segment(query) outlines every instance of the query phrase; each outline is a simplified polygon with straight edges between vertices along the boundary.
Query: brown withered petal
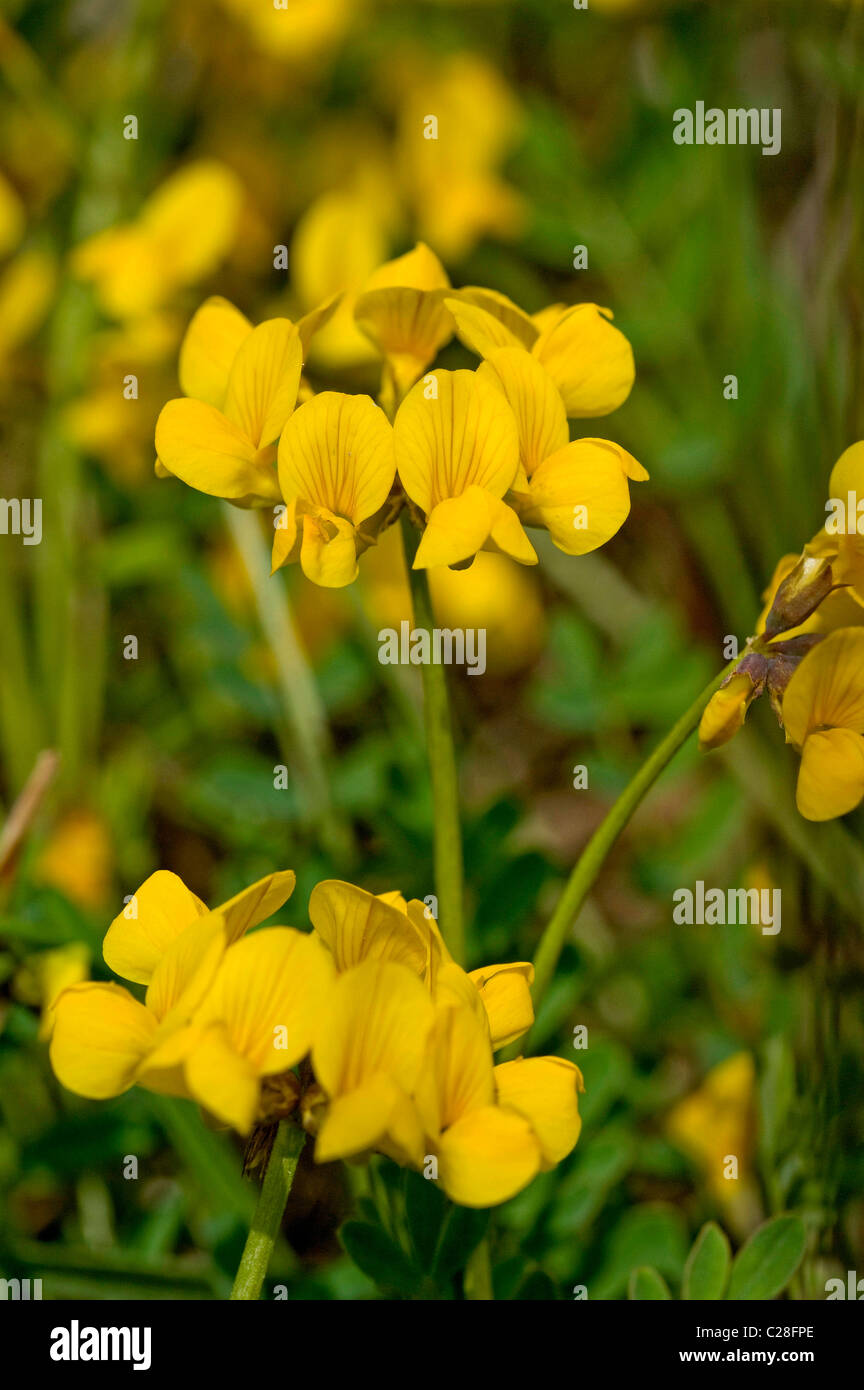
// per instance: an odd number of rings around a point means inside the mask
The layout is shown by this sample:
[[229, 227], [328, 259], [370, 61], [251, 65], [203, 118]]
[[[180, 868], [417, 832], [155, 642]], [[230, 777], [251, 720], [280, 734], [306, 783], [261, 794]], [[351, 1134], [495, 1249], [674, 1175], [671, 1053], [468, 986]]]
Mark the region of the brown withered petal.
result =
[[803, 555], [779, 587], [765, 622], [764, 636], [770, 638], [797, 627], [809, 617], [829, 594], [834, 586], [831, 567], [826, 558]]

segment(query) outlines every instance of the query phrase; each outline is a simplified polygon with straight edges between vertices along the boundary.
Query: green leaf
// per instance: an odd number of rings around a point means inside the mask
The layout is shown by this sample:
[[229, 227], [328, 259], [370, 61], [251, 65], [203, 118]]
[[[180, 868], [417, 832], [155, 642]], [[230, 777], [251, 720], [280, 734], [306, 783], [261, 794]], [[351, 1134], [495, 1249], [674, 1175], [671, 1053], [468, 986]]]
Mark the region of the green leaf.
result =
[[691, 1301], [698, 1300], [716, 1301], [722, 1299], [729, 1273], [731, 1254], [728, 1238], [716, 1223], [708, 1222], [701, 1229], [691, 1249], [685, 1265], [682, 1288], [682, 1299]]
[[465, 1267], [470, 1256], [485, 1234], [489, 1219], [489, 1211], [454, 1206], [441, 1235], [433, 1268], [433, 1277], [446, 1277]]
[[419, 1272], [404, 1252], [379, 1225], [363, 1221], [351, 1220], [342, 1225], [339, 1235], [344, 1249], [358, 1267], [384, 1292], [409, 1297], [418, 1287], [420, 1280]]
[[425, 1178], [420, 1174], [406, 1169], [404, 1176], [405, 1211], [411, 1246], [416, 1262], [421, 1269], [428, 1271], [432, 1266], [442, 1227], [447, 1211], [447, 1203], [436, 1182]]
[[645, 1266], [632, 1271], [629, 1282], [628, 1296], [631, 1301], [668, 1301], [671, 1297], [669, 1290], [662, 1276], [653, 1268]]
[[731, 1300], [761, 1301], [771, 1299], [782, 1291], [794, 1274], [803, 1256], [806, 1243], [806, 1229], [798, 1216], [787, 1215], [776, 1218], [762, 1225], [748, 1240], [735, 1259], [728, 1291], [726, 1297]]

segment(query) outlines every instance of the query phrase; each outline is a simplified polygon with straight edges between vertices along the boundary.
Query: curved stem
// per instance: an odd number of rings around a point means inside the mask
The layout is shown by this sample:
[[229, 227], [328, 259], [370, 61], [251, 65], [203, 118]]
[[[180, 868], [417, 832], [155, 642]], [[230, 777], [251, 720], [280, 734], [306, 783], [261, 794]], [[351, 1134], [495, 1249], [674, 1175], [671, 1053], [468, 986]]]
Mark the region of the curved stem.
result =
[[[434, 856], [435, 890], [438, 901], [438, 924], [448, 947], [457, 962], [464, 963], [465, 953], [463, 896], [464, 892], [463, 856], [459, 811], [459, 789], [450, 706], [445, 668], [431, 660], [421, 666], [424, 700], [424, 717], [434, 812]], [[429, 651], [431, 659], [433, 619], [427, 572], [411, 568], [418, 540], [404, 512], [402, 522], [411, 587], [415, 627], [430, 633]]]
[[[532, 993], [536, 1016], [554, 973], [567, 936], [596, 880], [610, 851], [641, 802], [664, 770], [697, 727], [707, 703], [734, 665], [734, 660], [719, 673], [675, 724], [648, 758], [616, 801], [589, 841], [572, 872], [554, 912], [545, 929], [534, 957], [535, 978]], [[506, 1051], [507, 1060], [528, 1050], [528, 1040], [512, 1045]]]
[[286, 1121], [281, 1121], [278, 1127], [253, 1218], [231, 1294], [231, 1300], [257, 1300], [259, 1297], [306, 1136], [302, 1129]]

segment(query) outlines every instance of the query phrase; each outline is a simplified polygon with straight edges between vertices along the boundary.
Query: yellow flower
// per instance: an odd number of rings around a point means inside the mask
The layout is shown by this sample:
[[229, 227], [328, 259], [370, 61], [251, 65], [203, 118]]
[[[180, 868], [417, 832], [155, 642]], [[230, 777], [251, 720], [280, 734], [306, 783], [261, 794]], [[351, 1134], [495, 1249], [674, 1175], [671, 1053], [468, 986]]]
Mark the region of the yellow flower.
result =
[[298, 559], [307, 578], [326, 587], [342, 587], [357, 578], [357, 553], [375, 538], [374, 525], [363, 528], [385, 504], [395, 477], [392, 427], [383, 412], [369, 398], [326, 391], [301, 405], [285, 427], [278, 446], [278, 477], [286, 507], [277, 522], [273, 550], [273, 569]]
[[228, 500], [241, 507], [272, 505], [281, 499], [275, 468], [275, 444], [296, 404], [303, 359], [303, 346], [297, 327], [286, 319], [272, 319], [245, 333], [243, 316], [224, 301], [208, 301], [193, 321], [181, 352], [181, 385], [204, 394], [169, 401], [160, 414], [156, 428], [156, 452], [163, 469], [202, 492]]
[[369, 279], [355, 306], [354, 314], [358, 325], [387, 361], [381, 401], [389, 408], [401, 399], [452, 336], [454, 329], [452, 316], [443, 301], [451, 290], [450, 281], [437, 256], [423, 243], [419, 243], [412, 251], [378, 268]]
[[56, 1075], [68, 1089], [90, 1098], [101, 1099], [119, 1095], [136, 1083], [153, 1090], [182, 1095], [189, 1094], [182, 1068], [188, 1024], [212, 985], [225, 950], [250, 927], [265, 919], [289, 897], [296, 878], [291, 871], [266, 876], [211, 913], [175, 874], [159, 870], [148, 878], [108, 929], [102, 952], [109, 967], [128, 980], [148, 986], [143, 1005], [126, 989], [113, 984], [91, 982], [74, 985], [61, 993], [55, 1003], [55, 1023], [50, 1055]]
[[727, 742], [743, 726], [748, 708], [755, 694], [754, 682], [744, 673], [737, 673], [711, 697], [704, 711], [699, 726], [698, 736], [701, 749], [713, 749]]
[[211, 985], [184, 1036], [177, 1043], [189, 1092], [204, 1108], [242, 1134], [249, 1133], [258, 1112], [261, 1080], [286, 1072], [308, 1054], [336, 974], [329, 956], [314, 936], [289, 928], [275, 927], [256, 932], [227, 948]]
[[294, 64], [303, 64], [327, 52], [340, 40], [355, 16], [358, 0], [281, 0], [278, 4], [270, 0], [222, 0], [222, 4], [247, 26], [254, 40], [263, 53]]
[[583, 555], [606, 543], [619, 529], [631, 511], [628, 479], [643, 481], [649, 476], [644, 468], [624, 449], [610, 441], [590, 438], [570, 442], [564, 403], [555, 384], [543, 366], [520, 346], [491, 349], [477, 373], [497, 385], [511, 405], [519, 429], [521, 473], [513, 486], [512, 504], [525, 525], [547, 528], [556, 547], [571, 555]]
[[628, 397], [636, 375], [632, 350], [626, 337], [611, 324], [612, 312], [591, 303], [552, 306], [532, 318], [505, 297], [472, 286], [445, 300], [455, 319], [459, 338], [473, 351], [485, 359], [497, 348], [517, 348], [540, 364], [557, 387], [569, 418], [602, 417], [619, 407]]
[[487, 1034], [472, 1008], [449, 1002], [438, 1006], [414, 1100], [432, 1153], [437, 1159], [439, 1180], [451, 1199], [469, 1207], [488, 1207], [509, 1199], [528, 1184], [539, 1171], [560, 1161], [575, 1146], [580, 1130], [577, 1095], [584, 1087], [577, 1067], [556, 1057], [521, 1060], [494, 1068]]
[[0, 363], [2, 363], [36, 332], [46, 316], [56, 288], [57, 270], [54, 259], [46, 252], [35, 249], [24, 249], [5, 266], [0, 277]]
[[71, 264], [77, 275], [95, 283], [102, 308], [110, 315], [120, 319], [139, 317], [164, 303], [176, 290], [195, 283], [213, 271], [234, 244], [244, 194], [236, 175], [226, 166], [212, 159], [192, 162], [171, 175], [150, 198], [135, 221], [104, 230], [75, 248]]
[[335, 880], [320, 882], [310, 895], [309, 916], [316, 931], [329, 950], [339, 973], [368, 960], [385, 960], [405, 966], [425, 982], [436, 1000], [441, 994], [468, 1002], [485, 1022], [486, 1033], [494, 1049], [503, 1047], [527, 1031], [534, 1022], [530, 991], [534, 973], [532, 964], [525, 962], [490, 965], [467, 973], [454, 963], [434, 917], [424, 903], [416, 899], [406, 902], [398, 892], [376, 896], [351, 884]]
[[328, 1101], [316, 1142], [316, 1162], [354, 1156], [376, 1148], [386, 1149], [407, 1162], [418, 1163], [422, 1156], [422, 1133], [411, 1097], [418, 1082], [434, 1012], [429, 994], [416, 974], [405, 966], [386, 959], [368, 959], [339, 975], [323, 1008], [312, 1050], [313, 1071]]
[[731, 1056], [710, 1070], [699, 1088], [675, 1106], [667, 1118], [666, 1127], [671, 1140], [705, 1168], [712, 1193], [722, 1201], [730, 1201], [739, 1185], [723, 1175], [728, 1157], [737, 1158], [740, 1170], [747, 1164], [752, 1147], [754, 1124], [755, 1069], [751, 1055], [745, 1051]]
[[783, 697], [782, 710], [787, 736], [801, 752], [796, 798], [799, 811], [806, 819], [819, 821], [841, 816], [855, 808], [864, 796], [864, 629], [841, 629], [825, 637], [805, 657], [791, 679]]
[[113, 856], [109, 828], [102, 817], [85, 808], [80, 808], [65, 815], [54, 829], [48, 842], [40, 854], [35, 867], [36, 877], [57, 887], [71, 900], [89, 909], [103, 908], [110, 890]]
[[[399, 109], [396, 154], [401, 180], [421, 232], [444, 256], [461, 262], [481, 238], [489, 234], [509, 238], [520, 233], [526, 211], [521, 196], [500, 178], [499, 167], [521, 134], [522, 114], [519, 103], [496, 69], [476, 54], [462, 52], [430, 67], [425, 61], [416, 71], [398, 65], [403, 94]], [[430, 113], [434, 113], [436, 138], [424, 138], [429, 128]]]
[[425, 528], [414, 562], [414, 569], [466, 561], [484, 547], [499, 550], [526, 564], [537, 563], [537, 557], [514, 511], [502, 499], [515, 480], [519, 466], [519, 440], [515, 418], [503, 395], [475, 372], [438, 370], [428, 385], [421, 381], [408, 393], [397, 414], [394, 427], [397, 469], [406, 494], [425, 513]]

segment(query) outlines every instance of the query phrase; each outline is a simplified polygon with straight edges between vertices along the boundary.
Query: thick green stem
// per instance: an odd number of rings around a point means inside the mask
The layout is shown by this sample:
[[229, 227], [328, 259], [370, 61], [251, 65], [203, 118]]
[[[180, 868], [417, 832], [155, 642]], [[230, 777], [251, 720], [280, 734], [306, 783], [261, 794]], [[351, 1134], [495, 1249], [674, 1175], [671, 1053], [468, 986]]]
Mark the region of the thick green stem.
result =
[[[424, 715], [434, 814], [434, 856], [435, 890], [438, 902], [438, 924], [449, 949], [456, 960], [462, 964], [465, 957], [464, 919], [463, 855], [459, 811], [459, 788], [447, 680], [444, 666], [430, 661], [421, 666], [424, 698]], [[433, 647], [432, 634], [434, 621], [426, 571], [411, 568], [416, 548], [416, 538], [407, 516], [403, 513], [403, 533], [410, 576], [415, 628], [429, 632], [430, 659]]]
[[280, 577], [270, 575], [269, 553], [257, 514], [224, 503], [224, 511], [229, 528], [247, 572], [253, 592], [260, 626], [273, 655], [282, 702], [291, 737], [291, 752], [296, 766], [302, 797], [327, 849], [343, 865], [350, 863], [354, 853], [350, 835], [333, 807], [327, 770], [327, 757], [330, 750], [327, 720], [288, 602]]
[[279, 1124], [262, 1185], [255, 1212], [232, 1290], [231, 1299], [253, 1301], [259, 1298], [281, 1222], [287, 1200], [291, 1190], [305, 1139], [305, 1131], [286, 1121]]
[[[591, 838], [575, 866], [555, 910], [544, 931], [534, 958], [535, 977], [532, 993], [536, 1015], [544, 998], [568, 935], [612, 848], [638, 807], [655, 782], [698, 725], [706, 705], [734, 664], [728, 666], [705, 688], [644, 763], [615, 803]], [[528, 1045], [521, 1042], [506, 1050], [508, 1058], [530, 1050]]]

